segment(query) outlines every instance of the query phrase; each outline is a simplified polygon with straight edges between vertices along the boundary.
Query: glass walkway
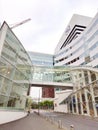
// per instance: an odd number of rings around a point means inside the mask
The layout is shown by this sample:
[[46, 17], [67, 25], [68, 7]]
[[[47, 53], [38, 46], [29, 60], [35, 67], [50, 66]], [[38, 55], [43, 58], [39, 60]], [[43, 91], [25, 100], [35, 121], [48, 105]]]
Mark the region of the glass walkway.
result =
[[34, 66], [32, 72], [33, 70], [32, 75], [31, 84], [32, 86], [47, 87], [47, 86], [50, 87], [66, 87], [67, 90], [67, 88], [72, 89], [72, 82], [70, 76], [70, 72], [69, 72], [71, 68], [70, 67], [62, 66], [64, 67], [60, 66], [55, 67], [39, 66]]

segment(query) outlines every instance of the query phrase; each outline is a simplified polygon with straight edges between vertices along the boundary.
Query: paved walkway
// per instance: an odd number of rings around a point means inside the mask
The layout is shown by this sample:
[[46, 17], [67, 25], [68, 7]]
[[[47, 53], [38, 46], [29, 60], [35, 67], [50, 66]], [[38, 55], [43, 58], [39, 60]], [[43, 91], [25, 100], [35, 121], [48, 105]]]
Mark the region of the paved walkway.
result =
[[38, 114], [31, 113], [30, 115], [24, 118], [20, 119], [16, 121], [13, 121], [13, 122], [1, 125], [0, 126], [0, 130], [62, 130], [56, 127], [58, 126], [52, 124], [48, 121], [47, 121], [43, 118], [37, 115]]
[[58, 120], [61, 120], [63, 128], [64, 128], [64, 127], [68, 129], [66, 130], [70, 130], [70, 126], [73, 125], [74, 126], [74, 130], [98, 130], [98, 118], [92, 118], [87, 116], [77, 115], [63, 113], [59, 113], [46, 111], [41, 111], [40, 109], [40, 114], [46, 118], [47, 117], [54, 120], [56, 122], [58, 122]]

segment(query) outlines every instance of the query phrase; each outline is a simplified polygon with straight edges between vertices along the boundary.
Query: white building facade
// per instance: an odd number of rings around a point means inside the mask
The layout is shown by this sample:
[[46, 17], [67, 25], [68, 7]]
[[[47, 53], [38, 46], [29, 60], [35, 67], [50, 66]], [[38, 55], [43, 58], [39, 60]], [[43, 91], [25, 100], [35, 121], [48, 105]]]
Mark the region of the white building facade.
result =
[[[95, 14], [97, 15], [93, 18], [94, 19], [83, 16], [77, 15], [73, 15], [73, 16], [61, 38], [55, 50], [54, 59], [54, 65], [57, 66], [66, 66], [75, 67], [75, 69], [71, 69], [70, 73], [69, 71], [72, 80], [73, 86], [73, 90], [71, 94], [70, 94], [67, 99], [65, 95], [65, 100], [58, 104], [61, 105], [67, 104], [67, 110], [64, 112], [70, 112], [68, 113], [87, 115], [97, 117], [98, 117], [98, 107], [97, 109], [98, 103], [97, 97], [98, 95], [97, 91], [98, 83], [97, 81], [98, 77], [98, 52], [98, 14]], [[77, 67], [80, 66], [80, 69]], [[85, 65], [85, 69], [83, 68]], [[96, 89], [96, 94], [95, 92]]]
[[[61, 38], [55, 50], [54, 63], [55, 66], [64, 65], [73, 66], [71, 65], [75, 66], [87, 64], [86, 63], [85, 59], [86, 60], [88, 56], [88, 52], [90, 56], [91, 59], [92, 57], [92, 55], [87, 51], [90, 50], [93, 45], [91, 47], [91, 38], [89, 29], [90, 30], [92, 31], [91, 28], [93, 26], [93, 28], [97, 28], [94, 25], [92, 25], [95, 20], [95, 18], [92, 22], [91, 19], [91, 18], [86, 17], [78, 15], [73, 15], [73, 16], [67, 28], [69, 27], [69, 31], [68, 29], [66, 29]], [[94, 36], [95, 36], [94, 32], [92, 35], [94, 34]], [[93, 36], [92, 39], [93, 40], [94, 40]], [[89, 41], [89, 45], [88, 43]], [[95, 44], [94, 42], [93, 44]]]

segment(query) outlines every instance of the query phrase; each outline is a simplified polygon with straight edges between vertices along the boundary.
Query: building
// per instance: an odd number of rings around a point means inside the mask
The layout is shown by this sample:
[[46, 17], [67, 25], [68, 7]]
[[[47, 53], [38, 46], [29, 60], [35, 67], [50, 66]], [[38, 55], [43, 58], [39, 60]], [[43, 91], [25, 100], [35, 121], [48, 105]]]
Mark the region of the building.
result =
[[[87, 55], [85, 53], [86, 49], [88, 49], [86, 45], [88, 45], [84, 42], [86, 41], [86, 37], [85, 33], [88, 28], [88, 26], [90, 23], [92, 19], [91, 18], [79, 15], [75, 15], [77, 14], [73, 15], [69, 23], [57, 45], [56, 49], [55, 47], [54, 60], [54, 65], [57, 66], [63, 66], [61, 65], [67, 66], [65, 65], [70, 66], [70, 65], [72, 66], [83, 65], [85, 64], [85, 60], [86, 58], [87, 60]], [[85, 59], [84, 58], [85, 56]]]
[[54, 98], [54, 88], [52, 87], [53, 88], [49, 87], [45, 87], [47, 88], [42, 88], [42, 98]]
[[62, 104], [67, 104], [68, 112], [69, 113], [85, 115], [96, 117], [98, 117], [98, 69], [89, 67], [78, 67], [73, 69], [72, 70], [71, 72], [72, 76], [72, 80], [74, 85], [73, 88], [73, 92], [64, 100], [63, 100]]
[[30, 80], [32, 77], [31, 67], [32, 65], [30, 58], [28, 54], [24, 48], [21, 43], [9, 27], [6, 22], [4, 22], [0, 30], [0, 124], [18, 119], [19, 118], [21, 118], [27, 115], [27, 114], [28, 113], [23, 111], [27, 108], [26, 107], [27, 96], [29, 88]]
[[[34, 68], [35, 72], [34, 70], [34, 75], [33, 75], [36, 80], [37, 76], [39, 80], [42, 80], [43, 76], [44, 78], [44, 82], [47, 81], [51, 80], [51, 77], [53, 76], [49, 75], [49, 71], [48, 74], [43, 75], [44, 70], [45, 66], [47, 69], [50, 68], [52, 69], [53, 67], [53, 55], [49, 54], [40, 53], [36, 52], [28, 52], [29, 55], [32, 61], [33, 66], [34, 64]], [[42, 98], [54, 98], [54, 89], [52, 86], [51, 88], [49, 87], [45, 88], [47, 87], [42, 87]]]
[[[97, 92], [98, 86], [98, 12], [95, 17], [93, 19], [91, 18], [86, 17], [78, 15], [73, 15], [73, 16], [67, 27], [60, 40], [55, 50], [54, 59], [54, 65], [57, 66], [68, 66], [73, 67], [69, 72], [70, 75], [72, 80], [73, 86], [73, 90], [69, 95], [67, 98], [65, 95], [65, 99], [60, 102], [59, 105], [64, 105], [65, 103], [67, 107], [67, 111], [64, 112], [66, 112], [76, 114], [86, 115], [91, 116], [98, 117], [98, 90]], [[58, 98], [61, 99], [61, 97]]]
[[[55, 50], [54, 56], [52, 55], [37, 53], [30, 52], [28, 56], [28, 54], [17, 37], [15, 35], [9, 27], [5, 21], [0, 30], [0, 116], [0, 124], [10, 121], [18, 119], [27, 115], [28, 114], [24, 111], [26, 108], [27, 96], [29, 91], [31, 80], [35, 79], [37, 83], [38, 80], [43, 82], [48, 81], [55, 81], [61, 83], [65, 83], [70, 82], [74, 85], [72, 90], [64, 89], [55, 89], [54, 110], [57, 111], [70, 113], [75, 114], [87, 115], [89, 116], [98, 117], [98, 12], [95, 17], [91, 18], [75, 14], [72, 18], [64, 32]], [[50, 92], [46, 92], [47, 90], [43, 89], [43, 96], [49, 94]], [[33, 68], [33, 72], [32, 71]], [[33, 73], [33, 77], [32, 76]]]
[[[68, 113], [67, 104], [65, 103], [64, 102], [67, 97], [72, 93], [72, 90], [62, 90], [62, 89], [58, 91], [56, 89], [55, 93], [54, 104], [54, 111], [59, 112], [61, 112], [66, 113], [64, 112]], [[62, 102], [63, 100], [63, 104]]]
[[53, 67], [53, 55], [49, 54], [47, 54], [36, 52], [28, 51], [28, 53], [31, 59], [33, 65], [36, 66], [48, 66]]

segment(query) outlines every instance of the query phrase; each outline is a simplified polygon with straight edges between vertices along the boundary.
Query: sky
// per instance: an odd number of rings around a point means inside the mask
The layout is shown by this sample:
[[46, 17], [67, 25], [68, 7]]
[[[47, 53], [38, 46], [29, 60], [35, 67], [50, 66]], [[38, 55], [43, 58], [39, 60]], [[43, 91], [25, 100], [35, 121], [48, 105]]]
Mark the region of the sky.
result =
[[93, 17], [94, 17], [98, 10], [98, 0], [0, 0], [0, 19], [1, 25], [4, 20], [9, 24], [7, 25], [12, 26], [10, 25], [15, 24], [23, 21], [29, 18], [31, 18], [31, 20], [30, 21], [19, 26], [13, 29], [16, 35], [22, 43], [24, 47], [25, 47], [27, 51], [32, 51], [46, 53], [53, 54], [56, 46], [59, 41], [60, 38], [72, 16], [74, 13], [88, 16]]
[[78, 14], [87, 16], [92, 17], [94, 17], [98, 11], [98, 0], [0, 0], [0, 22], [2, 25], [3, 21], [6, 21], [10, 27], [13, 24], [19, 23], [29, 18], [31, 19], [30, 21], [19, 26], [13, 29], [13, 30], [15, 34], [19, 39], [27, 51], [31, 51], [44, 53], [53, 54], [54, 52], [54, 50], [60, 39], [60, 38], [68, 24], [73, 14]]

